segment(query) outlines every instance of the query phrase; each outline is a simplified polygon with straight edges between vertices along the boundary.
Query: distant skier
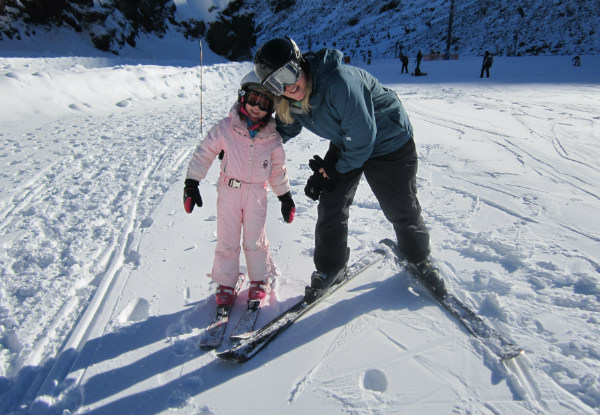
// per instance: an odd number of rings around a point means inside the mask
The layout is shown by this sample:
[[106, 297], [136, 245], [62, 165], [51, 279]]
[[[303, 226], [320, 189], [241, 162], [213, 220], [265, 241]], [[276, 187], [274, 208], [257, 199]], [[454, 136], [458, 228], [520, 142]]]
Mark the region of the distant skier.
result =
[[408, 67], [409, 59], [407, 55], [402, 55], [401, 60], [402, 64], [401, 73], [404, 73], [405, 70], [408, 75], [409, 72]]
[[276, 130], [275, 121], [272, 117], [273, 109], [273, 96], [262, 86], [253, 70], [243, 78], [238, 94], [238, 100], [231, 109], [229, 115], [213, 127], [195, 149], [187, 171], [183, 198], [185, 211], [190, 214], [195, 206], [202, 207], [202, 200], [199, 190], [199, 182], [204, 178], [216, 157], [223, 157], [217, 188], [217, 242], [211, 276], [218, 285], [216, 299], [218, 305], [230, 305], [235, 297], [234, 287], [239, 275], [240, 237], [241, 233], [250, 284], [249, 299], [263, 299], [267, 292], [266, 279], [276, 276], [277, 271], [270, 252], [270, 246], [265, 233], [265, 225], [267, 210], [267, 182], [281, 202], [281, 211], [285, 222], [292, 223], [295, 213], [295, 205], [292, 198], [285, 163], [286, 158], [281, 137]]
[[423, 56], [421, 50], [419, 50], [417, 56], [417, 64], [416, 69], [418, 69], [420, 73], [420, 65]]
[[493, 56], [487, 51], [486, 50], [483, 60], [480, 78], [483, 78], [484, 74], [485, 71], [487, 77], [488, 79], [490, 75], [489, 71], [493, 64]]
[[581, 59], [579, 55], [577, 56], [576, 56], [572, 59], [573, 65], [573, 66], [578, 67], [582, 66], [581, 65]]

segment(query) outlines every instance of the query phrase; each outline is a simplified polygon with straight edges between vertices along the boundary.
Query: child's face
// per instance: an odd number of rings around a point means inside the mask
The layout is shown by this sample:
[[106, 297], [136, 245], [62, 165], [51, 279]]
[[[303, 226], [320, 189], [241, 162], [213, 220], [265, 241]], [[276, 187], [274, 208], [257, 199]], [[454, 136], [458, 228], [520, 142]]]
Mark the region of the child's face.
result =
[[258, 121], [265, 117], [273, 105], [272, 99], [266, 95], [252, 90], [246, 93], [245, 98], [244, 108], [248, 114], [250, 119], [254, 122]]
[[260, 109], [258, 105], [251, 105], [250, 103], [246, 103], [245, 108], [247, 112], [249, 117], [253, 122], [257, 122], [263, 118], [267, 115], [267, 111], [264, 111]]

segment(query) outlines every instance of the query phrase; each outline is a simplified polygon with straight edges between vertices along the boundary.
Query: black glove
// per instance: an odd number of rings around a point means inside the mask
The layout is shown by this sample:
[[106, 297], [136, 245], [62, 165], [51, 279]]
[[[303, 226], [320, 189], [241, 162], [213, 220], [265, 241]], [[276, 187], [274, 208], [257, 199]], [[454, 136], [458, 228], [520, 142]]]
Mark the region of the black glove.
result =
[[191, 213], [193, 210], [195, 205], [201, 208], [203, 204], [199, 189], [199, 181], [191, 179], [185, 179], [184, 195], [183, 196], [184, 208], [187, 213]]
[[321, 173], [316, 172], [311, 176], [310, 176], [304, 189], [305, 195], [314, 201], [318, 201], [323, 187], [323, 183], [326, 179], [323, 177]]
[[287, 223], [291, 223], [294, 219], [296, 208], [290, 192], [288, 192], [278, 197], [281, 203], [281, 210], [283, 218]]
[[323, 160], [320, 156], [314, 154], [313, 159], [309, 160], [309, 165], [313, 171], [319, 171], [320, 168], [322, 168], [329, 179], [334, 180], [339, 180], [341, 174], [337, 170], [335, 166], [335, 162]]
[[[337, 185], [337, 181], [333, 181], [328, 178], [323, 177], [323, 173], [319, 172], [322, 167], [325, 171], [332, 170], [337, 173], [335, 169], [335, 164], [339, 158], [340, 154], [340, 149], [331, 143], [325, 155], [324, 159], [322, 159], [316, 154], [314, 158], [309, 160], [309, 166], [314, 173], [308, 180], [304, 190], [305, 194], [310, 198], [315, 201], [319, 200], [323, 188], [329, 191], [334, 190]], [[325, 166], [330, 166], [326, 170]]]
[[221, 150], [217, 157], [218, 157], [219, 160], [223, 160], [224, 156], [224, 150]]
[[328, 158], [327, 154], [324, 161], [319, 155], [314, 155], [313, 159], [309, 160], [309, 165], [313, 171], [318, 172], [321, 168], [324, 170], [326, 177], [323, 186], [328, 190], [333, 190], [337, 185], [341, 179], [342, 175], [337, 170], [335, 166], [336, 162], [333, 158]]
[[314, 158], [310, 159], [308, 163], [312, 171], [317, 174], [321, 174], [322, 175], [323, 174], [318, 171], [324, 166], [324, 161], [320, 156], [316, 155], [315, 154]]

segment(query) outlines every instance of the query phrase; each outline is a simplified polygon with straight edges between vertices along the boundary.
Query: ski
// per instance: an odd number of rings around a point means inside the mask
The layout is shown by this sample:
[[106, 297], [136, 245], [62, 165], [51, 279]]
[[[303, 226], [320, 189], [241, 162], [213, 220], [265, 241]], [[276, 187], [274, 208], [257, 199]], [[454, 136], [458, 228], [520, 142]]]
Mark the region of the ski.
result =
[[419, 279], [420, 275], [414, 273], [406, 260], [399, 251], [396, 243], [390, 239], [385, 239], [380, 242], [391, 248], [395, 256], [396, 262], [414, 275], [421, 284], [431, 295], [438, 302], [472, 335], [478, 339], [502, 361], [508, 360], [524, 353], [524, 350], [516, 345], [509, 339], [496, 330], [493, 326], [481, 317], [453, 294], [449, 292], [443, 297], [437, 296], [430, 291], [426, 285], [421, 283]]
[[324, 290], [315, 290], [307, 286], [305, 292], [304, 298], [262, 328], [254, 332], [248, 337], [229, 350], [216, 354], [221, 359], [236, 363], [242, 363], [248, 360], [254, 356], [268, 344], [303, 315], [341, 287], [367, 269], [380, 261], [386, 254], [385, 250], [381, 249], [375, 249], [347, 268], [345, 279]]
[[246, 339], [252, 335], [259, 313], [270, 292], [273, 279], [269, 277], [268, 282], [268, 288], [266, 292], [266, 296], [262, 299], [247, 299], [247, 307], [232, 331], [230, 338], [235, 341]]
[[[218, 347], [222, 343], [227, 326], [230, 318], [230, 314], [235, 302], [235, 297], [234, 300], [230, 305], [218, 305], [213, 320], [205, 330], [202, 335], [199, 345], [200, 349], [210, 349]], [[234, 288], [235, 290], [234, 294], [236, 297], [245, 279], [245, 274], [240, 273], [238, 280]]]

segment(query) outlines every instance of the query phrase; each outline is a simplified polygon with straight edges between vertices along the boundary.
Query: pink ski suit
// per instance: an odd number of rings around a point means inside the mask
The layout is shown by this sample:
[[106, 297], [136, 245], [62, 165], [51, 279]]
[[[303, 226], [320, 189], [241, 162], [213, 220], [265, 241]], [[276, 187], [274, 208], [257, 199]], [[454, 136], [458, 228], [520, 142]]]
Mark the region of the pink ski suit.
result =
[[238, 111], [239, 103], [235, 103], [229, 115], [212, 128], [196, 148], [188, 167], [187, 178], [200, 181], [205, 178], [212, 163], [223, 149], [224, 153], [217, 189], [217, 243], [211, 276], [216, 283], [228, 286], [234, 286], [239, 275], [240, 235], [243, 229], [243, 244], [249, 280], [258, 281], [277, 276], [277, 270], [270, 252], [270, 244], [266, 237], [265, 228], [267, 209], [267, 182], [277, 196], [287, 193], [290, 189], [285, 162], [285, 155], [281, 137], [275, 128], [275, 122], [273, 118], [258, 131], [255, 137], [251, 138], [245, 119], [241, 119]]

